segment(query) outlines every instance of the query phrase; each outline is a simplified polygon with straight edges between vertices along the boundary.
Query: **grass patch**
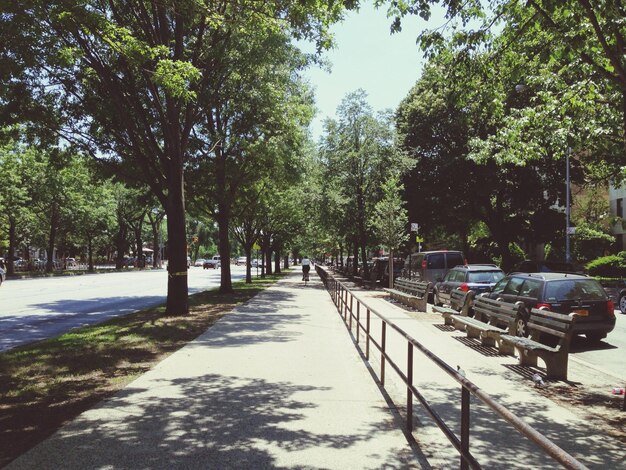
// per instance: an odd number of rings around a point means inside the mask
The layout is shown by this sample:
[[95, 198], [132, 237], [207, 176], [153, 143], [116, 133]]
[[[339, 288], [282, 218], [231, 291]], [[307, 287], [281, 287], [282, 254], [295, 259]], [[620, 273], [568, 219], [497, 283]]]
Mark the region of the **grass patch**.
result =
[[0, 355], [0, 468], [5, 465], [53, 433], [60, 427], [105, 398], [111, 395], [151, 368], [166, 357], [203, 333], [220, 318], [231, 311], [236, 306], [247, 301], [282, 277], [276, 275], [254, 280], [252, 284], [233, 282], [234, 294], [220, 294], [214, 289], [189, 296], [190, 314], [183, 317], [163, 317], [164, 307], [156, 307], [106, 321], [100, 324], [77, 329], [57, 337], [10, 350]]

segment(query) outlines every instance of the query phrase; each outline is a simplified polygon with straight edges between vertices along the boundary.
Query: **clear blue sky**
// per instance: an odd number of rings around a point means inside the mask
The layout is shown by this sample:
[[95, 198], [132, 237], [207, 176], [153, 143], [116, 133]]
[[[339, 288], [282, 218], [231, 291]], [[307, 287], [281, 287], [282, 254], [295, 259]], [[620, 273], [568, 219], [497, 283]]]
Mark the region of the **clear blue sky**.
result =
[[[313, 136], [316, 142], [322, 132], [322, 122], [327, 117], [335, 117], [335, 110], [346, 94], [362, 87], [368, 94], [368, 100], [375, 112], [388, 108], [395, 109], [420, 76], [423, 62], [423, 54], [416, 44], [416, 38], [425, 25], [424, 21], [415, 16], [406, 17], [403, 21], [403, 29], [401, 33], [390, 34], [391, 20], [386, 17], [386, 8], [376, 10], [373, 6], [365, 5], [357, 12], [349, 12], [345, 21], [333, 26], [332, 31], [335, 37], [336, 47], [324, 55], [333, 65], [330, 73], [319, 68], [311, 68], [304, 74], [315, 89], [318, 113], [311, 127]], [[439, 26], [434, 14], [428, 27]]]

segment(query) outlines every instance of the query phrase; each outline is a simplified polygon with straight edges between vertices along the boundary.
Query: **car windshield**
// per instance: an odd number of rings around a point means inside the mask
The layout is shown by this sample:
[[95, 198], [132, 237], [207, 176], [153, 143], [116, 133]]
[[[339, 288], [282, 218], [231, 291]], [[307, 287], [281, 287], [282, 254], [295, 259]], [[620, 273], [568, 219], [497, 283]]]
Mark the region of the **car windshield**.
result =
[[548, 282], [546, 289], [546, 301], [552, 301], [583, 300], [606, 300], [606, 295], [599, 283], [590, 279], [581, 279], [579, 280], [564, 280]]
[[504, 273], [501, 271], [481, 271], [477, 272], [468, 272], [468, 282], [475, 283], [495, 283], [504, 277]]

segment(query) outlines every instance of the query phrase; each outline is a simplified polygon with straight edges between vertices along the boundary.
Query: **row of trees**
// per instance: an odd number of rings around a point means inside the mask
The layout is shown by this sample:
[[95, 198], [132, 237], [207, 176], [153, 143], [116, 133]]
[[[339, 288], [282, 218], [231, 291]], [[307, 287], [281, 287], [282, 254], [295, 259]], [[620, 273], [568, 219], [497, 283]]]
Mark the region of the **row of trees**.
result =
[[[571, 179], [577, 194], [571, 219], [578, 230], [573, 237], [574, 254], [580, 262], [596, 257], [611, 247], [610, 227], [617, 221], [610, 217], [606, 198], [608, 181], [618, 184], [624, 180], [626, 164], [625, 51], [626, 44], [625, 9], [619, 2], [589, 2], [581, 0], [516, 2], [501, 0], [485, 11], [480, 2], [442, 1], [448, 20], [445, 26], [425, 31], [418, 38], [428, 60], [421, 78], [400, 105], [387, 128], [397, 131], [397, 142], [388, 146], [395, 155], [386, 161], [377, 149], [366, 148], [357, 138], [365, 127], [349, 117], [350, 102], [358, 101], [352, 94], [338, 110], [339, 122], [328, 122], [320, 147], [321, 168], [330, 169], [318, 177], [323, 190], [320, 224], [327, 239], [319, 244], [354, 256], [366, 260], [383, 242], [374, 231], [378, 224], [366, 224], [380, 193], [381, 184], [394, 171], [402, 175], [410, 221], [419, 223], [428, 248], [460, 247], [476, 261], [497, 261], [508, 269], [521, 257], [536, 256], [538, 248], [544, 246], [548, 255], [564, 258], [566, 154], [571, 156]], [[428, 19], [432, 1], [391, 2], [388, 13], [393, 17], [392, 31], [416, 14]], [[415, 243], [408, 243], [403, 250], [415, 249]], [[416, 163], [407, 165], [406, 158]]]
[[[4, 45], [1, 99], [4, 123], [29, 123], [39, 146], [68, 145], [77, 153], [90, 155], [110, 173], [134, 187], [147, 188], [166, 213], [169, 252], [167, 314], [176, 315], [188, 312], [186, 258], [187, 254], [186, 211], [206, 215], [217, 223], [220, 255], [227, 260], [230, 256], [229, 234], [233, 231], [233, 220], [243, 218], [254, 206], [244, 201], [261, 201], [266, 210], [263, 219], [263, 240], [266, 250], [280, 248], [286, 241], [278, 212], [288, 208], [269, 200], [289, 191], [303, 173], [300, 157], [306, 142], [304, 129], [312, 114], [312, 97], [298, 73], [314, 59], [300, 52], [291, 42], [292, 38], [313, 40], [319, 50], [329, 45], [327, 26], [341, 17], [343, 3], [224, 0], [106, 1], [93, 0], [82, 2], [22, 0], [4, 5], [0, 21], [0, 41]], [[231, 291], [229, 263], [222, 264], [221, 291]], [[250, 231], [243, 237], [246, 250], [250, 245]]]

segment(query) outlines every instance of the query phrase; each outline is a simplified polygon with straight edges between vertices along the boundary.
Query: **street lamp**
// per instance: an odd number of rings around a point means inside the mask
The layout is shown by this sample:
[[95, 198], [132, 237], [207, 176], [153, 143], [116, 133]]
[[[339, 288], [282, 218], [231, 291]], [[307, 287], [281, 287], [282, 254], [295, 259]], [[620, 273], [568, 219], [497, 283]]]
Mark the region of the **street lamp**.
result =
[[565, 259], [566, 263], [571, 263], [570, 242], [570, 235], [573, 231], [570, 225], [570, 160], [570, 155], [571, 149], [568, 147], [566, 154], [566, 227], [565, 250]]

